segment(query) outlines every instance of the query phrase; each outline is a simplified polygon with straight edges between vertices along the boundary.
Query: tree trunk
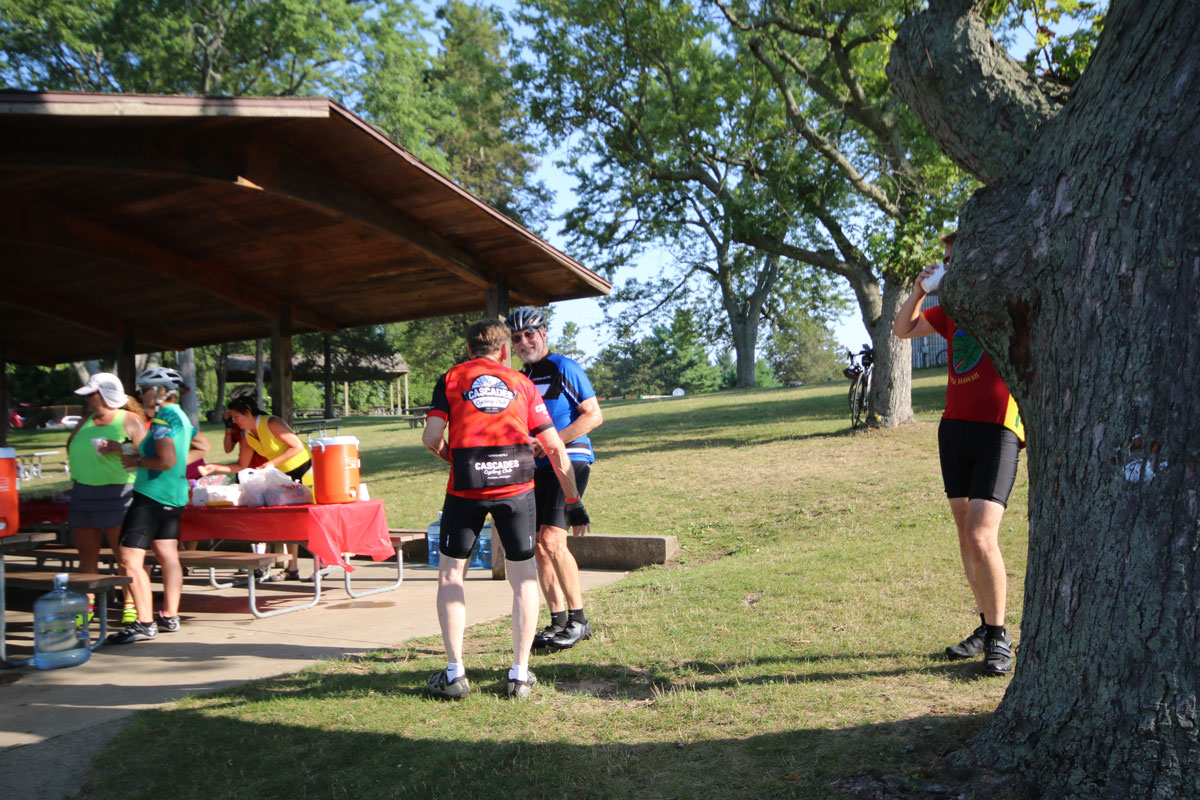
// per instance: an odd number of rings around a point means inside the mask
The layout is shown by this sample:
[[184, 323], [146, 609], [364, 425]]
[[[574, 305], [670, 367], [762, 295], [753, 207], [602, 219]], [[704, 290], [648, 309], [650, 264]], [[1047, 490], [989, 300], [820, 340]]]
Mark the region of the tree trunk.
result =
[[875, 364], [869, 401], [870, 409], [868, 424], [874, 427], [895, 427], [913, 422], [911, 398], [911, 344], [906, 340], [901, 340], [892, 335], [891, 328], [897, 311], [911, 289], [911, 285], [893, 281], [886, 283], [883, 292], [875, 276], [864, 269], [851, 274], [848, 279], [855, 294], [863, 323], [871, 339], [870, 343], [875, 353]]
[[888, 281], [882, 295], [881, 312], [868, 327], [874, 353], [874, 368], [869, 399], [868, 425], [889, 428], [913, 422], [911, 395], [912, 380], [911, 371], [911, 343], [892, 334], [891, 330], [897, 311], [911, 289], [896, 281]]
[[228, 363], [229, 347], [228, 343], [221, 343], [216, 369], [217, 373], [217, 395], [213, 410], [209, 421], [214, 423], [221, 421], [226, 402]]
[[180, 389], [180, 406], [195, 427], [199, 426], [199, 409], [198, 394], [196, 390], [196, 379], [194, 353], [192, 348], [176, 352], [176, 359], [179, 366], [179, 371], [184, 380], [184, 384]]
[[752, 320], [736, 318], [732, 314], [730, 318], [732, 338], [734, 346], [736, 363], [736, 387], [752, 387], [756, 385], [755, 367], [756, 363], [756, 347], [758, 323], [757, 317]]
[[[1200, 796], [1200, 743], [1197, 724], [1197, 642], [1200, 637], [1200, 371], [1200, 235], [1195, 224], [1200, 208], [1200, 3], [1163, 0], [1113, 0], [1097, 52], [1060, 113], [1038, 126], [1023, 160], [1009, 166], [1003, 178], [979, 191], [964, 210], [952, 263], [940, 293], [949, 314], [984, 345], [1022, 407], [1028, 434], [1030, 548], [1017, 670], [1006, 696], [980, 736], [955, 758], [960, 764], [1018, 770], [1041, 798], [1159, 798]], [[919, 64], [898, 64], [892, 80], [907, 80], [943, 124], [955, 125], [956, 146], [988, 146], [973, 109], [938, 107], [939, 85], [920, 76]], [[951, 25], [934, 25], [912, 20], [942, 59], [955, 55], [934, 40], [950, 34]], [[933, 62], [937, 74], [965, 74], [957, 63]], [[980, 53], [962, 52], [964, 62], [980, 61]]]
[[266, 409], [266, 404], [264, 398], [264, 354], [263, 339], [256, 339], [255, 354], [255, 369], [256, 403], [260, 409]]

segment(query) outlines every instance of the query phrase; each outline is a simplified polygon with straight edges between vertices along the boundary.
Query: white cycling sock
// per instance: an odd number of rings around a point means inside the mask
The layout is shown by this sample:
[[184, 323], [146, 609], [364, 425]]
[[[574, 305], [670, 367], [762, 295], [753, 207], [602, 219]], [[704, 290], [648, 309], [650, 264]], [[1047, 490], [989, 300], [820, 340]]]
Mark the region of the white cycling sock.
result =
[[446, 670], [448, 681], [452, 681], [465, 674], [465, 670], [463, 664], [459, 663], [448, 663]]
[[513, 664], [508, 673], [508, 678], [511, 680], [515, 680], [524, 682], [528, 681], [528, 666]]

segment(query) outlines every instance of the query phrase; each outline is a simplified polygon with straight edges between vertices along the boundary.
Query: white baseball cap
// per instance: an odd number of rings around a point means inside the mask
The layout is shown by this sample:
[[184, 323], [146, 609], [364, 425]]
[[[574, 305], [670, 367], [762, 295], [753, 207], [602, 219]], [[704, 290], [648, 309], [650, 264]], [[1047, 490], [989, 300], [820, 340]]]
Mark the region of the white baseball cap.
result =
[[119, 378], [113, 373], [100, 372], [91, 375], [86, 384], [74, 392], [79, 395], [87, 395], [99, 392], [106, 406], [110, 408], [120, 408], [126, 405], [128, 399]]

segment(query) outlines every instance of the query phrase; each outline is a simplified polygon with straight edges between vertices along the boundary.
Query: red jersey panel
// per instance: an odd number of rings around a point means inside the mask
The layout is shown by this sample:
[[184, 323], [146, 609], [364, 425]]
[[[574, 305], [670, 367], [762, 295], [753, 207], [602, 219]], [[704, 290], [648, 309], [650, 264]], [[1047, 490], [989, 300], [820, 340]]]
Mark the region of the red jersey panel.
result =
[[453, 367], [436, 383], [429, 415], [446, 419], [452, 465], [447, 493], [464, 498], [493, 498], [519, 495], [533, 488], [534, 461], [531, 437], [554, 426], [545, 405], [533, 383], [522, 374], [488, 358], [478, 358]]
[[970, 335], [958, 328], [939, 306], [923, 312], [925, 319], [948, 341], [948, 368], [949, 374], [943, 418], [998, 424], [1012, 430], [1023, 443], [1024, 430], [1019, 411], [1015, 402], [989, 357]]

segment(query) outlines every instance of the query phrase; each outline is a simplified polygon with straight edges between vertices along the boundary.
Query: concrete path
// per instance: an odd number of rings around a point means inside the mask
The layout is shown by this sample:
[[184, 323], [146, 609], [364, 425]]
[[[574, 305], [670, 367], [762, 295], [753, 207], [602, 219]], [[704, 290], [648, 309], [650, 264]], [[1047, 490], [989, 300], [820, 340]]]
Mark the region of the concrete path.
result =
[[[27, 800], [60, 800], [77, 794], [94, 755], [127, 723], [132, 712], [255, 679], [295, 673], [316, 661], [398, 645], [408, 639], [440, 634], [435, 608], [436, 568], [406, 565], [404, 583], [397, 590], [355, 600], [346, 594], [340, 570], [322, 584], [322, 600], [315, 608], [268, 619], [255, 619], [248, 611], [245, 587], [214, 591], [198, 578], [187, 578], [182, 605], [182, 627], [177, 633], [162, 633], [153, 641], [99, 648], [83, 666], [51, 671], [0, 668], [0, 797]], [[511, 612], [511, 591], [506, 581], [491, 581], [490, 572], [471, 570], [467, 582], [468, 626], [506, 616]], [[31, 655], [31, 614], [11, 610], [10, 656]], [[311, 585], [283, 583], [261, 591], [260, 602], [272, 606], [311, 591]], [[395, 564], [367, 564], [356, 572], [355, 591], [362, 591], [383, 576], [395, 577]], [[626, 572], [583, 570], [584, 591], [623, 578]], [[15, 567], [20, 557], [5, 559]]]

